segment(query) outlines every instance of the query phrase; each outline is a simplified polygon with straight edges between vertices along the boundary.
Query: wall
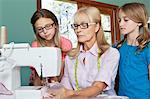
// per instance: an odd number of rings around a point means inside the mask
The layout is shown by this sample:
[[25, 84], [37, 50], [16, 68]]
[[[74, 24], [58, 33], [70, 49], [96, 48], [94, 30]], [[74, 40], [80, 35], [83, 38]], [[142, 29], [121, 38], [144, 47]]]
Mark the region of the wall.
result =
[[145, 0], [145, 4], [147, 8], [149, 15], [150, 18], [150, 0]]
[[[33, 13], [36, 9], [36, 0], [0, 0], [0, 26], [5, 25], [7, 26], [8, 34], [8, 42], [26, 42], [30, 43], [34, 38], [34, 37], [32, 29], [30, 22], [30, 19]], [[27, 85], [29, 81], [29, 77], [30, 71], [29, 69], [25, 69], [28, 67], [25, 67], [21, 69], [21, 75], [23, 79], [22, 80], [22, 85]]]
[[1, 24], [0, 25], [6, 25], [8, 30], [8, 41], [11, 42], [11, 41], [18, 42], [30, 42], [33, 38], [33, 33], [32, 28], [30, 22], [30, 17], [31, 17], [33, 12], [35, 11], [36, 7], [36, 0], [0, 0], [1, 4], [1, 13], [2, 19], [0, 19], [1, 20], [2, 20]]
[[0, 0], [0, 27], [2, 24], [2, 0]]
[[107, 3], [109, 4], [113, 4], [119, 6], [121, 6], [126, 3], [133, 2], [139, 2], [145, 4], [146, 7], [148, 11], [150, 17], [150, 5], [149, 7], [150, 3], [150, 0], [97, 0], [95, 1]]

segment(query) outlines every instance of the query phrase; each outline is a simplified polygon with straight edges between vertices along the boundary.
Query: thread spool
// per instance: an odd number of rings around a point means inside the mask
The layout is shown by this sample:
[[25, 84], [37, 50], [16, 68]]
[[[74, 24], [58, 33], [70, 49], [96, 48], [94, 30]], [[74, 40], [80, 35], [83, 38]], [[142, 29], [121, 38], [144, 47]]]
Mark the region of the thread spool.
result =
[[5, 44], [7, 43], [7, 30], [6, 26], [1, 26], [0, 31], [0, 47], [4, 46], [2, 45]]

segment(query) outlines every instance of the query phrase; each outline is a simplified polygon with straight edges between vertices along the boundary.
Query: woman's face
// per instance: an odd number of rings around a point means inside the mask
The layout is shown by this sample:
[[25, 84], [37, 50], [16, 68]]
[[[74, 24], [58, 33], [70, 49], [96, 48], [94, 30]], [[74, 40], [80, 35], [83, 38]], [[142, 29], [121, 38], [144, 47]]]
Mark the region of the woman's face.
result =
[[96, 23], [92, 22], [89, 21], [89, 17], [85, 14], [82, 13], [78, 15], [78, 21], [77, 19], [73, 26], [74, 28], [74, 30], [77, 36], [79, 42], [81, 43], [90, 42], [93, 38], [94, 37], [96, 36], [96, 31], [97, 33], [96, 28]]
[[[139, 29], [139, 24], [135, 22], [128, 18], [126, 14], [121, 10], [119, 12], [119, 22], [120, 30], [123, 35], [133, 33], [138, 31]], [[134, 13], [134, 12], [133, 11], [133, 13]]]
[[47, 18], [39, 18], [35, 23], [34, 27], [35, 26], [36, 33], [38, 33], [40, 37], [46, 39], [44, 40], [49, 40], [53, 39], [54, 36], [56, 31], [56, 27], [53, 21], [51, 20], [53, 19]]

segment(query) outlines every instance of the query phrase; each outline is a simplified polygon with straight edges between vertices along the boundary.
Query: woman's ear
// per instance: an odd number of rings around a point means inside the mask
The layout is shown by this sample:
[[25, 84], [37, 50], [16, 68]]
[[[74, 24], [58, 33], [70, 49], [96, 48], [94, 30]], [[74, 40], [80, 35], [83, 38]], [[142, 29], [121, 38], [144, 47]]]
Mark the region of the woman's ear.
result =
[[95, 33], [97, 33], [101, 27], [99, 23], [96, 23]]

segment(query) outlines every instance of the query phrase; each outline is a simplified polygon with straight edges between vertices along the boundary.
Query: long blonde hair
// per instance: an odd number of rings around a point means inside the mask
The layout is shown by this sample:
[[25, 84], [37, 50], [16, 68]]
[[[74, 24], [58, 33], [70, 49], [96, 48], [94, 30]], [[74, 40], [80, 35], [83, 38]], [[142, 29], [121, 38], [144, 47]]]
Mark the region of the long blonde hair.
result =
[[[121, 7], [120, 6], [120, 10], [122, 10], [127, 16], [128, 17], [133, 21], [137, 23], [141, 23], [142, 25], [140, 26], [140, 30], [143, 29], [143, 32], [136, 38], [139, 44], [138, 46], [138, 50], [140, 51], [146, 47], [146, 46], [150, 41], [150, 30], [149, 32], [147, 21], [148, 23], [148, 14], [144, 4], [138, 3], [128, 3], [126, 4]], [[121, 47], [122, 43], [126, 41], [127, 37], [127, 35], [125, 35], [123, 40], [119, 42], [117, 46], [118, 48]]]
[[[100, 9], [98, 9], [95, 7], [83, 7], [79, 9], [78, 10], [75, 14], [74, 16], [74, 20], [76, 23], [76, 19], [79, 19], [79, 14], [82, 13], [86, 14], [88, 17], [90, 22], [94, 22], [100, 25], [100, 27], [97, 33], [96, 34], [96, 38], [97, 44], [99, 48], [101, 53], [97, 53], [99, 54], [103, 54], [110, 46], [107, 42], [104, 36], [104, 34], [103, 30], [101, 26], [101, 14], [99, 10]], [[78, 56], [80, 48], [81, 43], [79, 42], [78, 41], [77, 48], [72, 49], [72, 51], [70, 51], [69, 56], [74, 57]]]

